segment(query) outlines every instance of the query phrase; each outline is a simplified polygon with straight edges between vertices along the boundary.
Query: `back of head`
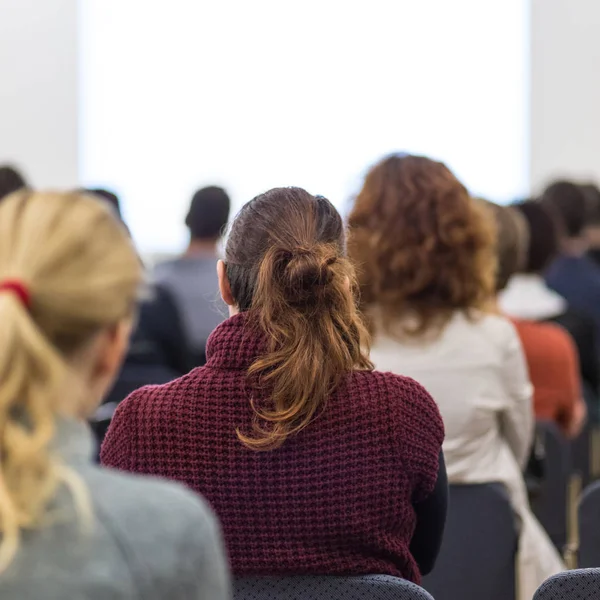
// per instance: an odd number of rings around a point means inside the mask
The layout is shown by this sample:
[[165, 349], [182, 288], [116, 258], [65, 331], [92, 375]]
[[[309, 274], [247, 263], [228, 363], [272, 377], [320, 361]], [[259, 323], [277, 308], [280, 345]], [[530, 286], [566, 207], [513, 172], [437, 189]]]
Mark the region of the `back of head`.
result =
[[568, 181], [556, 181], [546, 188], [540, 199], [546, 208], [554, 214], [558, 221], [559, 229], [560, 234], [567, 238], [576, 238], [581, 236], [586, 225], [587, 221], [587, 216], [588, 204], [586, 196], [581, 186], [575, 183]]
[[[431, 329], [437, 330], [446, 323], [454, 311], [485, 308], [495, 293], [495, 271], [494, 227], [482, 208], [475, 203], [464, 187], [444, 164], [423, 157], [407, 155], [390, 155], [374, 166], [367, 175], [350, 216], [350, 255], [357, 265], [364, 307], [368, 312], [371, 307], [380, 308], [384, 326], [402, 325], [400, 333], [419, 335]], [[403, 318], [409, 315], [416, 319], [409, 324], [402, 324]]]
[[496, 229], [497, 241], [496, 245], [498, 261], [496, 279], [496, 292], [502, 291], [507, 285], [511, 277], [523, 267], [525, 260], [528, 244], [528, 229], [524, 217], [517, 211], [510, 207], [498, 205], [484, 200], [479, 200], [490, 214]]
[[600, 189], [596, 184], [588, 183], [580, 186], [586, 197], [587, 201], [587, 219], [586, 226], [596, 228], [600, 227]]
[[15, 168], [8, 165], [0, 166], [0, 199], [5, 197], [14, 192], [26, 187], [27, 185], [24, 178]]
[[72, 414], [74, 410], [73, 361], [99, 331], [117, 324], [132, 314], [142, 273], [138, 258], [122, 225], [105, 205], [96, 199], [74, 193], [39, 193], [20, 191], [6, 198], [0, 206], [0, 395], [0, 529], [0, 567], [6, 566], [18, 548], [21, 530], [37, 527], [43, 518], [48, 503], [61, 483], [73, 486], [73, 474], [48, 450], [55, 430], [55, 417], [61, 413]]
[[526, 222], [528, 233], [528, 242], [526, 258], [521, 270], [525, 273], [536, 274], [542, 274], [558, 254], [559, 248], [558, 230], [555, 218], [545, 205], [537, 201], [527, 200], [513, 204], [513, 208], [523, 216]]
[[115, 193], [110, 191], [103, 188], [92, 188], [83, 191], [95, 196], [107, 202], [115, 211], [119, 218], [122, 218], [122, 214], [121, 210], [120, 201], [118, 197]]
[[223, 188], [213, 186], [200, 189], [194, 194], [188, 214], [186, 218], [186, 224], [190, 231], [192, 239], [199, 240], [207, 240], [211, 241], [216, 240], [222, 235], [229, 219], [230, 205], [230, 198]]
[[253, 385], [267, 391], [268, 406], [256, 407], [258, 418], [253, 435], [238, 434], [244, 443], [255, 449], [270, 449], [281, 445], [289, 435], [298, 431], [308, 424], [345, 374], [356, 368], [368, 369], [372, 366], [363, 351], [367, 344], [367, 335], [358, 314], [353, 293], [354, 271], [345, 256], [345, 233], [341, 217], [331, 203], [323, 197], [316, 197], [299, 188], [276, 188], [257, 197], [244, 206], [232, 224], [226, 247], [226, 270], [233, 298], [241, 311], [253, 311], [255, 324], [267, 341], [265, 353], [256, 360], [248, 372]]

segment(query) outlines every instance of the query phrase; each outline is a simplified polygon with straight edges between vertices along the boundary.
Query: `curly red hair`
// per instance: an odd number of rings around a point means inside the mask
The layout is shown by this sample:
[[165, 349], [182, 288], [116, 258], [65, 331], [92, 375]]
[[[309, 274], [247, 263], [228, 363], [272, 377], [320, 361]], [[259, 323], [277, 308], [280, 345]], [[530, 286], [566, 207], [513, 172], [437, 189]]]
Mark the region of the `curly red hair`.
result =
[[[368, 316], [374, 306], [381, 309], [384, 327], [389, 328], [394, 323], [400, 323], [402, 333], [418, 335], [443, 327], [456, 310], [486, 309], [494, 295], [496, 266], [495, 237], [493, 225], [460, 182], [444, 164], [424, 157], [405, 155], [390, 155], [372, 167], [357, 198], [349, 219], [350, 229], [349, 252], [358, 269], [363, 308]], [[417, 318], [407, 320], [408, 315]]]

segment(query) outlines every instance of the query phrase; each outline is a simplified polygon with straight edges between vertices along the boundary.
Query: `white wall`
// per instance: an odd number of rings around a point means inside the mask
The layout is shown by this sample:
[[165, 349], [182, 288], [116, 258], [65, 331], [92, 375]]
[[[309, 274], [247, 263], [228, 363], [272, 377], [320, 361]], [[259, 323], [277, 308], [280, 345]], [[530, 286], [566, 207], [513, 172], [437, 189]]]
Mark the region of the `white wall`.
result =
[[314, 193], [322, 193], [341, 209], [360, 186], [365, 168], [384, 154], [397, 150], [426, 154], [445, 161], [473, 193], [505, 202], [525, 193], [528, 183], [527, 135], [528, 23], [527, 0], [482, 1], [478, 0], [375, 0], [356, 2], [305, 0], [298, 4], [276, 0], [233, 0], [227, 2], [120, 0], [85, 0], [81, 5], [82, 40], [81, 173], [84, 184], [114, 187], [123, 200], [125, 218], [143, 252], [177, 252], [188, 241], [183, 222], [193, 190], [202, 185], [217, 183], [229, 189], [235, 209], [265, 189], [281, 185], [299, 185]]
[[7, 161], [19, 165], [34, 185], [43, 187], [76, 185], [78, 181], [78, 35], [77, 0], [0, 0], [0, 164]]
[[596, 179], [600, 184], [600, 0], [532, 0], [531, 35], [531, 145], [530, 174], [532, 186], [536, 191], [553, 177], [562, 175]]
[[[19, 163], [37, 186], [72, 186], [78, 182], [78, 0], [0, 0], [0, 163], [7, 160]], [[531, 79], [529, 155], [531, 183], [536, 190], [552, 177], [558, 175], [592, 176], [600, 181], [600, 45], [600, 0], [524, 0], [532, 3], [531, 28]]]

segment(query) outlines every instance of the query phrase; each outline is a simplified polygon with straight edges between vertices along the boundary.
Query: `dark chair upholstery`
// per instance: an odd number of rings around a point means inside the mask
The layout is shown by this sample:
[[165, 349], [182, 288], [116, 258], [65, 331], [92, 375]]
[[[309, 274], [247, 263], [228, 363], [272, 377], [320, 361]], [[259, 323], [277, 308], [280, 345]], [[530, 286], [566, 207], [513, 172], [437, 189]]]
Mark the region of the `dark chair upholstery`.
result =
[[505, 488], [498, 483], [471, 485], [450, 485], [449, 508], [445, 534], [440, 554], [433, 572], [424, 578], [423, 586], [438, 600], [513, 600], [515, 596], [515, 563], [518, 539], [515, 517]]
[[319, 576], [273, 577], [254, 577], [238, 579], [234, 583], [234, 600], [433, 600], [429, 593], [413, 583], [394, 577], [382, 575], [372, 575], [356, 577]]
[[583, 493], [580, 501], [578, 514], [579, 518], [579, 558], [578, 565], [583, 568], [597, 567], [600, 566], [600, 482], [597, 482], [587, 487]]
[[542, 482], [539, 495], [532, 499], [531, 507], [536, 516], [561, 554], [567, 542], [567, 522], [568, 486], [571, 473], [571, 460], [569, 444], [561, 433], [556, 424], [552, 422], [541, 421], [537, 423], [538, 431], [543, 433], [545, 452], [544, 480]]
[[533, 600], [597, 600], [600, 596], [600, 569], [578, 569], [564, 572], [551, 577], [542, 584], [535, 594]]

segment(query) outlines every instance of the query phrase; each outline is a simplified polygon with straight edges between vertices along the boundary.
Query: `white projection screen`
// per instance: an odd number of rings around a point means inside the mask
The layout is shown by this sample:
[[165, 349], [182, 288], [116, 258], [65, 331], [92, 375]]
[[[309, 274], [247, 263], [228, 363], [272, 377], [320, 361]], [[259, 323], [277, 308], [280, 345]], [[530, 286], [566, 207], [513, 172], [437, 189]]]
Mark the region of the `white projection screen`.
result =
[[528, 2], [524, 0], [361, 0], [306, 0], [294, 3], [277, 0], [81, 0], [81, 169], [83, 184], [109, 187], [120, 193], [126, 218], [141, 250], [146, 253], [178, 252], [185, 245], [186, 233], [183, 223], [191, 194], [199, 186], [217, 184], [228, 189], [236, 209], [259, 192], [275, 186], [297, 185], [330, 198], [343, 211], [357, 189], [367, 166], [386, 153], [397, 151], [423, 153], [447, 162], [472, 192], [499, 201], [508, 201], [527, 191], [528, 89]]

